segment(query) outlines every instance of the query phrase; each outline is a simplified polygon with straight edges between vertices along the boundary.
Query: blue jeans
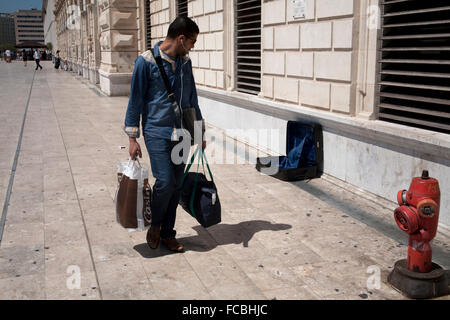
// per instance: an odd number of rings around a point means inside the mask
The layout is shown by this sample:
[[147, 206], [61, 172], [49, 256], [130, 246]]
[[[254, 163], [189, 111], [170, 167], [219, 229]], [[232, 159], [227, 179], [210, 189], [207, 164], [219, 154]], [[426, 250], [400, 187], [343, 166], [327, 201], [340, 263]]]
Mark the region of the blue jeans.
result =
[[171, 157], [171, 153], [174, 146], [178, 143], [167, 139], [151, 137], [144, 135], [146, 147], [149, 154], [152, 174], [156, 180], [153, 187], [152, 200], [152, 226], [161, 226], [161, 238], [174, 238], [176, 234], [174, 228], [176, 217], [176, 211], [179, 201], [182, 187], [181, 182], [184, 172], [186, 160], [184, 159], [189, 155], [182, 155], [184, 160], [181, 164], [177, 165], [172, 162]]

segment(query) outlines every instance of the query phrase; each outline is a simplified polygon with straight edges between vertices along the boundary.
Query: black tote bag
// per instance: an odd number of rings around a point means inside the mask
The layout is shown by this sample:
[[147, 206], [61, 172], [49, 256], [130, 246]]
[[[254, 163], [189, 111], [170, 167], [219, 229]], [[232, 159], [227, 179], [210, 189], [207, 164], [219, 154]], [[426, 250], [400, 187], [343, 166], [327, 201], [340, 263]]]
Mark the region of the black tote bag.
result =
[[[182, 182], [182, 190], [180, 200], [179, 202], [185, 211], [195, 218], [202, 226], [206, 228], [221, 222], [221, 206], [216, 186], [204, 152], [201, 147], [198, 147], [194, 153], [185, 171]], [[205, 174], [198, 172], [199, 162], [197, 165], [197, 172], [189, 172], [191, 166], [197, 154], [199, 154], [199, 158], [198, 162], [202, 161], [203, 170], [205, 161], [211, 180], [210, 182], [206, 177]]]

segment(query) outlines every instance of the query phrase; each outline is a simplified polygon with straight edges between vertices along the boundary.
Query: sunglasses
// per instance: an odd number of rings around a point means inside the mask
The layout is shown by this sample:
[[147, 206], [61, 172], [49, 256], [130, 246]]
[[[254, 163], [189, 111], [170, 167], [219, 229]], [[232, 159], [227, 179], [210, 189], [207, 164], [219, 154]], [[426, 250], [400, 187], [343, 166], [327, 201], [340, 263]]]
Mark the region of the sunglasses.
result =
[[185, 36], [187, 40], [188, 39], [191, 40], [193, 44], [195, 44], [197, 40], [198, 39], [195, 39]]

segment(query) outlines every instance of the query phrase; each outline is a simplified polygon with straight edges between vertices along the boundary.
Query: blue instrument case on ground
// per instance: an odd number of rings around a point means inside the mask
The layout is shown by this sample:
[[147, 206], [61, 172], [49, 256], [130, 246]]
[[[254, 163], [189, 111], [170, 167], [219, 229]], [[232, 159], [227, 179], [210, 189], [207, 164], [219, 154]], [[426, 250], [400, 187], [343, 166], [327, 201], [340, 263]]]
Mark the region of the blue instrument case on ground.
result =
[[286, 156], [257, 157], [256, 169], [261, 172], [268, 174], [276, 178], [286, 181], [295, 181], [320, 177], [323, 171], [323, 150], [322, 146], [323, 142], [322, 127], [318, 124], [313, 124], [295, 121], [288, 121], [287, 125], [286, 144]]

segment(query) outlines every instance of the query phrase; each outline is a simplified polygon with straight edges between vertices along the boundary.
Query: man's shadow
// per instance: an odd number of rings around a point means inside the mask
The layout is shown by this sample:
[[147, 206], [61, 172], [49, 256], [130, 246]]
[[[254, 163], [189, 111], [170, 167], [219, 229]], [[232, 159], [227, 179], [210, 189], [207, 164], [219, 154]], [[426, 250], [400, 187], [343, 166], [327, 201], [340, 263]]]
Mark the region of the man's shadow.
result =
[[[262, 230], [277, 231], [286, 230], [292, 228], [292, 226], [287, 224], [274, 224], [268, 221], [260, 220], [255, 220], [251, 221], [247, 221], [236, 224], [219, 224], [206, 229], [201, 226], [196, 226], [192, 228], [197, 232], [197, 235], [180, 238], [178, 238], [179, 242], [183, 244], [186, 251], [206, 252], [215, 249], [218, 245], [237, 244], [243, 243], [243, 247], [247, 247], [254, 234]], [[169, 251], [165, 245], [160, 242], [160, 244], [158, 248], [154, 250], [150, 249], [146, 242], [135, 246], [134, 248], [143, 258], [154, 258], [172, 254], [173, 252]]]

